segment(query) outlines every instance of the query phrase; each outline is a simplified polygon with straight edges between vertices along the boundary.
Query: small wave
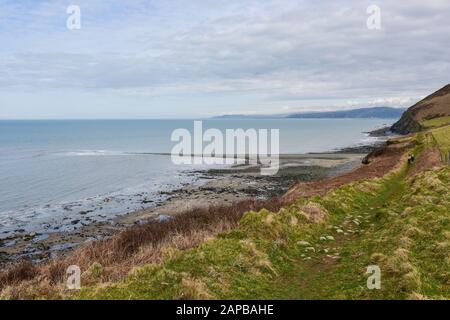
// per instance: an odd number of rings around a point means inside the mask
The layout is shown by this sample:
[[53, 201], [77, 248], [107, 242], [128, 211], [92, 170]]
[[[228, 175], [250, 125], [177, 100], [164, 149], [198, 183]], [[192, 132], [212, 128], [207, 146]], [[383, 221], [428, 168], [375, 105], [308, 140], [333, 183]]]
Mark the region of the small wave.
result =
[[68, 156], [170, 156], [172, 153], [164, 152], [147, 152], [137, 151], [139, 152], [133, 151], [122, 151], [102, 150], [69, 150], [71, 151], [56, 152], [55, 154], [59, 155]]
[[60, 153], [61, 154], [67, 156], [111, 156], [126, 155], [129, 153], [119, 151], [99, 150], [76, 150], [72, 151], [68, 151]]

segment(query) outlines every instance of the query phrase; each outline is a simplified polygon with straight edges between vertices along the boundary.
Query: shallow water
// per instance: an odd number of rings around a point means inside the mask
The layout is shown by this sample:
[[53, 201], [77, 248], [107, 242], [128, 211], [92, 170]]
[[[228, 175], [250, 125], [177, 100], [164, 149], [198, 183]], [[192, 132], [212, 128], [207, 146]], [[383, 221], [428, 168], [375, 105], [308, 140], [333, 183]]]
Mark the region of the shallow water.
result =
[[[130, 120], [110, 121], [100, 120], [96, 121], [0, 121], [0, 239], [15, 230], [36, 231], [70, 231], [80, 226], [81, 220], [98, 221], [107, 221], [120, 214], [151, 206], [166, 197], [164, 192], [178, 188], [188, 183], [202, 183], [200, 170], [208, 168], [203, 166], [174, 165], [169, 156], [150, 153], [169, 153], [175, 143], [170, 141], [172, 130], [179, 128], [193, 129], [193, 120]], [[204, 128], [233, 129], [248, 128], [280, 129], [280, 153], [300, 153], [329, 151], [338, 148], [367, 143], [374, 140], [363, 133], [394, 121], [382, 119], [349, 119], [343, 120], [329, 119], [291, 119], [287, 120], [207, 120], [203, 122]]]

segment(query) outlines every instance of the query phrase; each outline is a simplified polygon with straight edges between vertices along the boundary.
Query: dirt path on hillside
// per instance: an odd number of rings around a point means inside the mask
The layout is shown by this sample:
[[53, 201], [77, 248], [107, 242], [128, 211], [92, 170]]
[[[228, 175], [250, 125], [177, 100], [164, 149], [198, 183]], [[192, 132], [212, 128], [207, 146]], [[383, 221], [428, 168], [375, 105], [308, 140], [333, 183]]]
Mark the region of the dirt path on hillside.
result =
[[428, 169], [437, 168], [443, 165], [441, 155], [439, 149], [435, 148], [430, 148], [423, 151], [423, 152], [417, 160], [415, 164], [408, 173], [407, 178], [413, 177], [412, 178], [416, 176], [423, 171]]
[[406, 152], [415, 146], [411, 141], [404, 142], [381, 147], [370, 154], [366, 158], [369, 163], [361, 166], [350, 172], [328, 179], [311, 182], [302, 182], [298, 183], [289, 189], [283, 197], [283, 202], [290, 203], [301, 197], [308, 197], [325, 194], [329, 191], [345, 184], [365, 179], [378, 178], [399, 167], [406, 161]]
[[[373, 222], [363, 218], [361, 223], [351, 225], [352, 233], [335, 235], [335, 239], [333, 243], [316, 242], [308, 240], [318, 253], [314, 258], [299, 258], [291, 272], [273, 281], [272, 286], [278, 296], [269, 296], [270, 299], [327, 299], [349, 299], [353, 284], [365, 284], [365, 264], [357, 261], [369, 261], [372, 253], [364, 245], [364, 239], [379, 238], [370, 233], [366, 234]], [[438, 148], [426, 148], [422, 151], [419, 143], [417, 150], [418, 154], [415, 162], [388, 179], [375, 197], [353, 210], [349, 210], [343, 220], [352, 221], [356, 218], [365, 217], [375, 217], [386, 208], [395, 207], [410, 190], [406, 187], [412, 181], [406, 182], [427, 170], [435, 170], [444, 166]], [[322, 193], [329, 189], [329, 184], [337, 186], [346, 182], [352, 182], [356, 180], [383, 176], [391, 170], [395, 170], [406, 163], [408, 155], [414, 145], [403, 144], [384, 148], [382, 156], [376, 156], [369, 165], [362, 166], [347, 174], [315, 183], [302, 183], [292, 187], [286, 196], [289, 201], [295, 197], [310, 196]], [[366, 291], [360, 296], [364, 298], [374, 298]], [[336, 226], [330, 225], [321, 230], [332, 230]], [[324, 245], [328, 246], [325, 252], [319, 248]], [[405, 202], [402, 207], [407, 207], [411, 203]], [[398, 220], [404, 219], [400, 214]], [[365, 256], [365, 260], [358, 260]], [[341, 222], [340, 227], [346, 224]]]

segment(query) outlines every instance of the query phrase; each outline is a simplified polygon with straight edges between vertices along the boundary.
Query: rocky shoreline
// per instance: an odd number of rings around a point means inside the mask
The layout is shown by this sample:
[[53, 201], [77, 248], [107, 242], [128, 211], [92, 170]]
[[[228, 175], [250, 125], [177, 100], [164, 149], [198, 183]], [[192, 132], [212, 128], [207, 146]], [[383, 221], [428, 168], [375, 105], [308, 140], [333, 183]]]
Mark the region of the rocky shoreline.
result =
[[237, 166], [226, 169], [217, 169], [204, 172], [192, 171], [201, 179], [207, 182], [201, 185], [186, 185], [179, 189], [168, 192], [161, 192], [161, 200], [142, 200], [151, 203], [151, 207], [126, 214], [110, 220], [92, 222], [72, 231], [67, 231], [43, 233], [24, 233], [21, 229], [13, 235], [0, 240], [0, 266], [22, 259], [27, 259], [38, 262], [47, 260], [57, 255], [64, 254], [84, 243], [105, 238], [134, 224], [143, 223], [150, 220], [163, 220], [184, 211], [198, 207], [214, 205], [226, 205], [241, 200], [251, 198], [268, 198], [281, 195], [295, 182], [316, 180], [334, 176], [353, 169], [360, 164], [362, 159], [375, 146], [362, 146], [354, 148], [350, 148], [334, 153], [308, 154], [304, 155], [280, 155], [280, 170], [275, 176], [263, 176], [259, 174], [259, 168], [252, 166]]

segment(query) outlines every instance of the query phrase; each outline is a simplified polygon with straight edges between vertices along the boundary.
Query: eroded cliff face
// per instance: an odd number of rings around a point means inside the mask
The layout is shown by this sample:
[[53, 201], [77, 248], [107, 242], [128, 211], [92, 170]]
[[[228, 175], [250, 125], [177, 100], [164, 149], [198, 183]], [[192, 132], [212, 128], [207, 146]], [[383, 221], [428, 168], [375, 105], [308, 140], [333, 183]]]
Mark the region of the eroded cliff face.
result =
[[421, 130], [421, 122], [435, 118], [445, 116], [450, 116], [450, 84], [449, 84], [431, 95], [420, 101], [406, 111], [398, 122], [397, 122], [391, 127], [391, 131], [402, 134], [409, 134]]
[[403, 115], [400, 120], [395, 123], [391, 128], [391, 131], [396, 133], [403, 134], [408, 134], [410, 133], [419, 131], [421, 127], [419, 123], [414, 119], [414, 115], [410, 112], [406, 111]]

